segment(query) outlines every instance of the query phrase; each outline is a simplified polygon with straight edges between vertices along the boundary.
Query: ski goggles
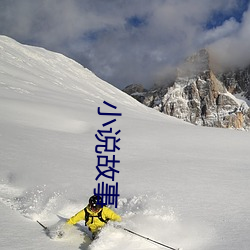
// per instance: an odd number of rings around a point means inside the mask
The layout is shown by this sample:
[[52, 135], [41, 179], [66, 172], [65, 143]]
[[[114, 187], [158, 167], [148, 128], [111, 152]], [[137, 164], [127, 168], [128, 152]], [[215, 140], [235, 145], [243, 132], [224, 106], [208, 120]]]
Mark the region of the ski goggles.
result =
[[97, 204], [93, 204], [89, 206], [91, 208], [89, 209], [95, 212], [98, 211], [103, 207], [101, 205]]

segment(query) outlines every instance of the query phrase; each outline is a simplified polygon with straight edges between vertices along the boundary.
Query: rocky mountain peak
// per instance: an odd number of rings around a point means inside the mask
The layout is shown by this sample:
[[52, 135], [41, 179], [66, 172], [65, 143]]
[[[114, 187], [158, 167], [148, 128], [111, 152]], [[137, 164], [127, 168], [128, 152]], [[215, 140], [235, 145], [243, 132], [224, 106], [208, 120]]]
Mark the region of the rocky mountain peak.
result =
[[178, 67], [176, 79], [171, 86], [167, 86], [155, 87], [147, 91], [139, 91], [129, 93], [139, 101], [148, 106], [156, 109], [168, 115], [174, 116], [197, 125], [216, 127], [243, 129], [248, 129], [250, 126], [250, 111], [249, 107], [245, 101], [237, 98], [233, 94], [237, 92], [248, 93], [245, 88], [249, 87], [250, 76], [249, 71], [244, 70], [239, 72], [229, 72], [221, 74], [215, 74], [211, 66], [210, 56], [208, 50], [203, 49], [189, 57]]
[[202, 49], [193, 55], [189, 57], [178, 67], [177, 72], [177, 77], [193, 77], [197, 75], [201, 75], [206, 73], [206, 72], [210, 70], [210, 65], [209, 54], [207, 50], [206, 49]]

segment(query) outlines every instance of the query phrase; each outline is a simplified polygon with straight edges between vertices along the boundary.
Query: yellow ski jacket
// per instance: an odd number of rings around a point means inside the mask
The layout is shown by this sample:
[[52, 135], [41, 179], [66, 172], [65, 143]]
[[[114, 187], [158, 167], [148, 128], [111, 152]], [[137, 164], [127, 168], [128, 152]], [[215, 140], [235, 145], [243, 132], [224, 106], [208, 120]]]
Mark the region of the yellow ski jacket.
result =
[[[89, 218], [86, 224], [92, 233], [95, 233], [107, 223], [103, 222], [109, 220], [121, 222], [121, 217], [109, 208], [104, 206], [102, 209], [97, 212], [95, 212], [91, 211], [88, 207], [86, 208], [88, 213], [89, 213]], [[67, 221], [67, 225], [68, 224], [74, 225], [75, 224], [81, 220], [85, 220], [85, 213], [84, 209], [83, 209], [73, 216]], [[101, 221], [98, 217], [98, 213], [99, 215], [100, 211], [102, 211], [101, 216], [104, 221]]]

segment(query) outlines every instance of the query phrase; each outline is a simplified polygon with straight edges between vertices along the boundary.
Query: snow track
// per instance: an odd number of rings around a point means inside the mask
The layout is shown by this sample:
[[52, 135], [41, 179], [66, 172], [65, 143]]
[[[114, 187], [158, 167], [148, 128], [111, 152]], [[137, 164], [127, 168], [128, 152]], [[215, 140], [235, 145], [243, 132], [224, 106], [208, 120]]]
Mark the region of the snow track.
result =
[[22, 194], [22, 190], [21, 190], [17, 188], [12, 187], [6, 184], [0, 184], [0, 201], [4, 204], [10, 207], [13, 207], [14, 203], [14, 199]]
[[[82, 222], [75, 226], [67, 229], [63, 238], [59, 240], [56, 236], [58, 228], [64, 228], [65, 220], [60, 220], [55, 214], [67, 214], [66, 218], [75, 213], [76, 209], [82, 205], [65, 199], [63, 194], [49, 192], [47, 186], [37, 187], [32, 190], [27, 191], [14, 187], [9, 184], [2, 184], [0, 186], [0, 201], [12, 210], [16, 211], [22, 216], [35, 222], [37, 220], [44, 221], [50, 230], [50, 238], [56, 241], [66, 243], [64, 244], [75, 246], [79, 243], [79, 248], [84, 250], [88, 249], [92, 250], [103, 249], [116, 250], [123, 246], [123, 249], [142, 249], [146, 250], [153, 249], [162, 249], [162, 247], [156, 244], [134, 235], [127, 232], [122, 229], [115, 227], [115, 223], [109, 223], [101, 232], [97, 240], [91, 242], [88, 235], [87, 229]], [[188, 230], [184, 222], [180, 221], [179, 216], [174, 212], [173, 208], [165, 206], [165, 198], [159, 194], [148, 194], [119, 199], [118, 209], [112, 208], [122, 216], [123, 220], [121, 226], [165, 244], [177, 247], [181, 245], [191, 246], [184, 249], [189, 249], [200, 244], [195, 238], [199, 231], [185, 232], [182, 230]], [[189, 243], [185, 242], [188, 237]], [[124, 246], [126, 241], [126, 248]]]
[[21, 188], [17, 188], [8, 184], [0, 184], [0, 201], [4, 204], [12, 209], [17, 211], [23, 216], [29, 219], [34, 220], [38, 218], [43, 219], [48, 219], [50, 215], [56, 212], [61, 203], [61, 195], [55, 192], [51, 193], [46, 192], [46, 186], [38, 187], [34, 188], [30, 190], [22, 190]]
[[[126, 227], [157, 239], [165, 238], [166, 226], [170, 229], [167, 238], [176, 244], [173, 240], [174, 236], [178, 240], [176, 228], [177, 217], [171, 209], [164, 206], [163, 202], [161, 202], [162, 198], [148, 195], [144, 195], [142, 196], [135, 196], [131, 198], [124, 198], [119, 200], [117, 212], [121, 214], [123, 218], [122, 226]], [[50, 195], [46, 186], [41, 187], [37, 187], [32, 190], [27, 191], [15, 187], [10, 184], [2, 183], [0, 185], [0, 201], [12, 210], [16, 211], [21, 215], [30, 220], [36, 221], [38, 219], [47, 222], [52, 232], [60, 222], [55, 222], [57, 217], [54, 215], [67, 211], [68, 214], [72, 214], [78, 204], [71, 204], [72, 211], [70, 211], [70, 202], [65, 200], [62, 194], [55, 193]], [[159, 248], [153, 244], [129, 234], [124, 231], [125, 230], [115, 228], [111, 222], [101, 233], [98, 240], [91, 244], [90, 250], [100, 249], [100, 246], [106, 246], [101, 249], [117, 249], [120, 244], [124, 244], [125, 239], [128, 243], [128, 249], [155, 249]], [[80, 227], [84, 228], [83, 223], [81, 223], [78, 227], [70, 229], [62, 241], [67, 241], [68, 243], [77, 241], [80, 243], [81, 249], [87, 249], [86, 247], [91, 243], [88, 237], [84, 236], [84, 230]], [[165, 230], [161, 230], [163, 226]]]

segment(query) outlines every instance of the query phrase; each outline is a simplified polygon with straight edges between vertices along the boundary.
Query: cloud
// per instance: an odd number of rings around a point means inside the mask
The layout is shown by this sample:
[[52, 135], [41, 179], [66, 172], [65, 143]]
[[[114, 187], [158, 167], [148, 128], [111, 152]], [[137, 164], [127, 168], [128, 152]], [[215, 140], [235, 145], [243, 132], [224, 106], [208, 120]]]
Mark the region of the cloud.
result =
[[200, 39], [200, 43], [203, 44], [210, 44], [214, 42], [218, 41], [233, 34], [237, 33], [240, 27], [240, 25], [233, 17], [225, 21], [222, 25], [212, 29], [204, 31], [204, 32]]
[[[21, 42], [41, 46], [64, 54], [76, 60], [105, 80], [121, 88], [131, 83], [142, 83], [147, 87], [155, 82], [164, 80], [168, 72], [183, 59], [199, 49], [212, 44], [213, 50], [225, 57], [226, 50], [222, 53], [223, 46], [230, 48], [242, 44], [242, 51], [248, 48], [245, 38], [249, 40], [249, 13], [246, 12], [241, 22], [232, 15], [242, 7], [237, 0], [199, 0], [182, 0], [178, 1], [172, 0], [143, 0], [130, 0], [126, 1], [120, 0], [74, 0], [70, 1], [64, 0], [51, 0], [37, 1], [29, 0], [15, 1], [1, 0], [0, 5], [0, 33], [14, 38]], [[219, 24], [214, 18], [220, 15], [226, 20]], [[214, 22], [213, 29], [208, 29], [206, 24]]]
[[[249, 54], [250, 48], [250, 9], [243, 14], [242, 22], [237, 24], [239, 26], [235, 29], [234, 29], [229, 33], [220, 39], [215, 40], [214, 42], [210, 44], [210, 50], [213, 54], [217, 63], [224, 65], [226, 67], [244, 67], [250, 64], [250, 58]], [[224, 24], [220, 29], [227, 29], [225, 26], [228, 24]]]

